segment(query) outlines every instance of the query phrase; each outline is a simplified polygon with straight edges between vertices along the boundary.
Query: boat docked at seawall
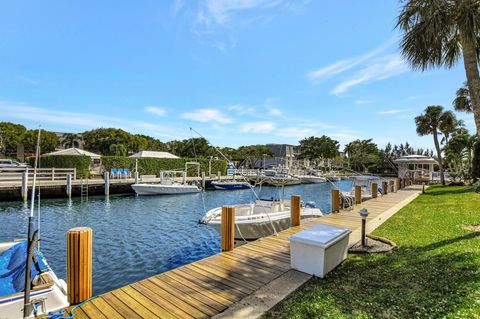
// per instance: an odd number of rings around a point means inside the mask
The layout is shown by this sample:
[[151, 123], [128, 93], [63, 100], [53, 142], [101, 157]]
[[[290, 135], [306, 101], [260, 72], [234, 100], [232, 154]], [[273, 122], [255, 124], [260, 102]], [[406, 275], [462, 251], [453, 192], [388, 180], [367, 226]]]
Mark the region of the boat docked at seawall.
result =
[[327, 182], [327, 179], [324, 177], [313, 175], [297, 175], [296, 178], [300, 179], [302, 183], [308, 184], [317, 183], [323, 183]]
[[[376, 176], [350, 176], [349, 179], [352, 180], [352, 189], [348, 191], [343, 191], [342, 194], [343, 197], [355, 199], [355, 186], [361, 186], [361, 193], [362, 201], [372, 199], [372, 184], [375, 182], [379, 183], [380, 179]], [[379, 186], [377, 196], [382, 196], [381, 189]]]
[[[18, 242], [12, 242], [0, 243], [0, 318], [23, 318], [24, 304], [25, 276], [25, 269], [27, 260], [27, 241], [22, 241]], [[31, 271], [31, 284], [30, 297], [34, 310], [29, 318], [46, 315], [50, 312], [54, 312], [60, 310], [69, 306], [67, 294], [67, 285], [64, 280], [58, 278], [48, 264], [44, 255], [35, 248]]]
[[247, 189], [251, 187], [249, 183], [245, 181], [227, 180], [223, 180], [225, 181], [218, 180], [220, 181], [212, 181], [211, 184], [216, 190], [232, 190], [243, 189]]
[[[275, 233], [286, 229], [291, 226], [291, 212], [290, 201], [278, 200], [269, 200], [259, 199], [252, 203], [248, 204], [235, 205], [235, 239], [241, 239], [252, 240], [271, 235]], [[222, 207], [217, 207], [207, 212], [200, 222], [209, 225], [221, 233], [221, 215]], [[321, 217], [323, 215], [320, 209], [313, 207], [315, 205], [301, 206], [300, 215], [302, 219], [308, 218]]]
[[[160, 174], [160, 183], [138, 183], [131, 185], [137, 195], [167, 195], [184, 194], [197, 193], [201, 191], [201, 190], [197, 185], [193, 185], [186, 183], [186, 172], [182, 171], [162, 171]], [[177, 174], [182, 174], [183, 180], [181, 183], [176, 181], [174, 179]]]

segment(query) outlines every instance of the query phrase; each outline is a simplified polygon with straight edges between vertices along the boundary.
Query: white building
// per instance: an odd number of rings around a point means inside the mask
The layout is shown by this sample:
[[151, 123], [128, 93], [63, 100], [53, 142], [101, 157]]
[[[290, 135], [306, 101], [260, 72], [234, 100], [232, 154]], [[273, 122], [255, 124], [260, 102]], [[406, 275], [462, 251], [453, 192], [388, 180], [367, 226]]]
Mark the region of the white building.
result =
[[438, 168], [438, 162], [433, 158], [428, 156], [420, 155], [409, 155], [400, 157], [393, 162], [398, 165], [398, 177], [404, 179], [406, 178], [411, 179], [415, 182], [427, 182], [432, 181], [435, 169]]
[[135, 158], [169, 158], [174, 159], [179, 158], [179, 157], [168, 152], [150, 151], [140, 151], [128, 157]]

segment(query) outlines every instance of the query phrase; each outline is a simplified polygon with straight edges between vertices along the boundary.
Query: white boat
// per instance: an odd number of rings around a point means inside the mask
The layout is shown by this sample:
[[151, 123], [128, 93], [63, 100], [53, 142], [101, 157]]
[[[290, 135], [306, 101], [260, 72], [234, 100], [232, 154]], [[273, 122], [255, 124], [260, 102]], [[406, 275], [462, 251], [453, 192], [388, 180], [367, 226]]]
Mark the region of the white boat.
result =
[[[290, 201], [275, 201], [258, 199], [253, 203], [247, 204], [235, 205], [235, 239], [241, 239], [252, 240], [271, 235], [275, 233], [286, 229], [291, 226], [291, 218]], [[209, 225], [221, 233], [221, 215], [222, 207], [217, 207], [207, 212], [200, 222]], [[321, 210], [313, 207], [315, 205], [302, 206], [300, 214], [301, 219], [319, 217], [323, 216]]]
[[[182, 194], [197, 193], [202, 190], [196, 185], [186, 184], [186, 172], [182, 171], [161, 171], [160, 174], [160, 183], [138, 183], [131, 185], [131, 186], [138, 195], [167, 195]], [[183, 182], [181, 183], [175, 181], [171, 176], [174, 176], [179, 173], [181, 173], [183, 177]]]
[[[351, 176], [350, 179], [352, 180], [353, 184], [352, 189], [348, 191], [342, 191], [342, 196], [344, 197], [351, 198], [355, 199], [355, 186], [359, 186], [361, 187], [361, 191], [362, 201], [372, 199], [372, 183], [376, 181], [378, 182], [379, 178], [375, 176]], [[382, 195], [380, 190], [379, 189], [377, 196], [379, 197]]]
[[37, 227], [35, 231], [33, 224], [37, 170], [39, 154], [40, 130], [38, 131], [33, 179], [30, 205], [30, 214], [28, 218], [28, 236], [27, 240], [0, 243], [0, 318], [33, 318], [63, 309], [69, 306], [67, 294], [67, 285], [64, 280], [58, 279], [37, 246], [40, 232], [40, 206], [38, 206]]
[[327, 179], [324, 177], [313, 175], [297, 175], [299, 176], [295, 176], [295, 177], [300, 179], [302, 183], [323, 183], [327, 182]]
[[[23, 314], [24, 308], [24, 283], [26, 259], [26, 251], [27, 241], [14, 242], [0, 243], [0, 318], [24, 318]], [[64, 280], [58, 278], [48, 264], [44, 256], [40, 252], [35, 249], [34, 256], [36, 261], [32, 267], [32, 287], [30, 291], [30, 300], [35, 309], [28, 318], [46, 315], [50, 312], [58, 311], [69, 306], [67, 294], [67, 285]]]

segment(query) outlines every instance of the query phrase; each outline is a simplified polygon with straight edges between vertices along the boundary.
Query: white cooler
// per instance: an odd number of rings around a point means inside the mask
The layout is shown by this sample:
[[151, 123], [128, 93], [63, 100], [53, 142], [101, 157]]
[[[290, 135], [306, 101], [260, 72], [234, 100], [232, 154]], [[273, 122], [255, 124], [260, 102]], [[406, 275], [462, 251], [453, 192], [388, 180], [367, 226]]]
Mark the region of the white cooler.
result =
[[290, 242], [291, 266], [294, 269], [323, 278], [329, 272], [339, 265], [347, 256], [350, 230], [345, 228], [339, 228], [331, 226], [319, 224], [308, 229], [297, 233], [289, 238]]

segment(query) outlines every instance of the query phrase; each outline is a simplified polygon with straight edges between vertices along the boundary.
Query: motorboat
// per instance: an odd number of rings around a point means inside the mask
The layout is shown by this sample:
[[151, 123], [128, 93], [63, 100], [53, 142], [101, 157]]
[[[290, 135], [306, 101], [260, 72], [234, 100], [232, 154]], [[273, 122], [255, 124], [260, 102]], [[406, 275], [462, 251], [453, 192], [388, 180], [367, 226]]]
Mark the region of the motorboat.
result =
[[281, 171], [277, 170], [265, 170], [263, 176], [260, 177], [261, 184], [264, 184], [272, 186], [282, 186], [297, 185], [301, 184], [301, 180], [298, 178], [294, 177], [286, 172]]
[[[235, 205], [235, 239], [253, 240], [270, 235], [288, 228], [291, 226], [291, 206], [290, 201], [284, 200], [273, 200], [259, 199], [254, 202], [249, 204], [245, 204]], [[222, 207], [217, 207], [207, 212], [200, 221], [200, 223], [206, 224], [221, 232], [221, 217]], [[320, 209], [315, 207], [314, 203], [310, 202], [302, 206], [300, 212], [301, 219], [320, 217], [323, 215]]]
[[[24, 318], [25, 270], [27, 257], [27, 248], [28, 242], [24, 239], [23, 241], [0, 243], [0, 318]], [[41, 252], [34, 248], [34, 256], [31, 269], [31, 285], [30, 296], [33, 310], [29, 318], [46, 315], [50, 312], [54, 312], [65, 308], [69, 306], [67, 294], [67, 285], [64, 280], [58, 278], [48, 264], [46, 259]]]
[[[138, 183], [131, 185], [137, 195], [167, 195], [182, 194], [197, 193], [201, 191], [201, 189], [199, 186], [192, 184], [188, 184], [186, 181], [186, 171], [161, 171], [160, 174], [160, 183]], [[175, 179], [176, 174], [180, 173], [182, 174], [182, 182], [177, 182]]]
[[45, 256], [41, 253], [39, 244], [40, 228], [40, 204], [38, 207], [37, 226], [34, 230], [34, 212], [37, 171], [39, 154], [40, 132], [39, 128], [37, 139], [33, 179], [31, 192], [30, 211], [28, 219], [28, 236], [27, 240], [7, 242], [0, 243], [0, 318], [34, 318], [46, 315], [50, 312], [58, 311], [69, 306], [67, 291], [67, 285], [64, 280], [58, 278], [47, 262]]
[[251, 187], [249, 183], [245, 181], [227, 180], [219, 180], [217, 181], [212, 181], [211, 184], [216, 190], [232, 190], [243, 189], [247, 189]]
[[330, 172], [329, 172], [324, 175], [323, 175], [326, 179], [328, 181], [332, 182], [336, 182], [341, 180], [341, 177], [336, 174], [336, 172], [332, 171]]
[[308, 184], [315, 183], [323, 183], [327, 182], [327, 179], [325, 177], [319, 176], [313, 174], [309, 175], [308, 174], [306, 175], [300, 175], [294, 176], [299, 179], [300, 179], [302, 183]]
[[[348, 191], [342, 191], [342, 196], [348, 198], [355, 198], [355, 187], [360, 185], [361, 189], [361, 193], [362, 201], [372, 199], [372, 185], [376, 180], [378, 184], [379, 177], [375, 176], [350, 176], [350, 180], [352, 181], [352, 189]], [[377, 196], [380, 197], [381, 195], [381, 188], [379, 188]]]

